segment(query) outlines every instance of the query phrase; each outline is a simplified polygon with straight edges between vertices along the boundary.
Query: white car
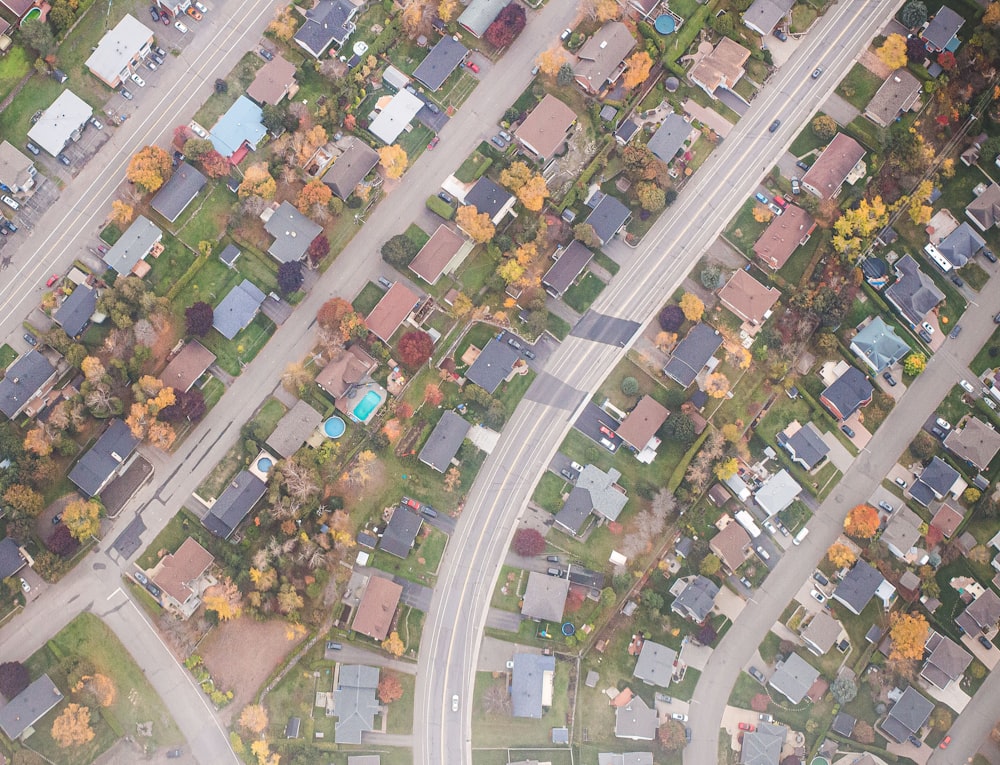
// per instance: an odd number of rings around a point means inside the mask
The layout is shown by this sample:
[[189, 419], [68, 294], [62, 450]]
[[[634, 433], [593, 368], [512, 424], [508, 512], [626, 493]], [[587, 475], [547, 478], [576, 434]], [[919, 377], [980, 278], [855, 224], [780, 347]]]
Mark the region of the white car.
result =
[[817, 602], [822, 603], [826, 601], [826, 596], [817, 590], [813, 589], [810, 594]]
[[181, 34], [186, 34], [188, 31], [188, 29], [184, 23], [178, 20], [179, 21], [175, 21], [174, 26]]
[[951, 430], [951, 424], [947, 421], [941, 418], [937, 418], [935, 422], [938, 427], [945, 431]]
[[196, 9], [202, 13], [208, 13], [208, 9], [203, 3], [199, 2], [194, 2], [193, 4]]
[[452, 711], [457, 713], [459, 705], [459, 697], [457, 694], [452, 696]]
[[136, 73], [132, 73], [129, 78], [135, 83], [141, 87], [145, 87], [145, 81]]
[[681, 713], [671, 713], [671, 719], [681, 722], [688, 722], [688, 715]]
[[[974, 393], [974, 388], [967, 380], [963, 379], [959, 381], [959, 385], [968, 393]], [[988, 401], [987, 399], [987, 403], [991, 403]]]
[[1, 198], [3, 203], [11, 208], [15, 210], [19, 209], [20, 205], [17, 201], [10, 197], [5, 195]]
[[932, 325], [926, 321], [921, 323], [921, 327], [929, 334], [933, 335], [935, 331]]
[[20, 583], [21, 589], [26, 593], [30, 592], [30, 586], [23, 577], [19, 579]]

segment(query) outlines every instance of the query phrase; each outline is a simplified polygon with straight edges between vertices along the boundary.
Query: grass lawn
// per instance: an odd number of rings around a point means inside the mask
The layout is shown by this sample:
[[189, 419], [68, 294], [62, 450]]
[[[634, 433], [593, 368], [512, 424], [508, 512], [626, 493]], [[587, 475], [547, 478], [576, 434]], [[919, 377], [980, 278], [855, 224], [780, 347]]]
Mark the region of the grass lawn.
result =
[[862, 112], [884, 81], [873, 74], [860, 63], [856, 63], [837, 87], [835, 92]]
[[826, 140], [819, 138], [814, 132], [811, 127], [812, 119], [822, 116], [826, 116], [824, 112], [819, 110], [796, 137], [790, 146], [789, 151], [795, 156], [800, 158], [818, 149], [826, 144]]
[[[155, 294], [163, 296], [187, 273], [194, 263], [197, 253], [186, 246], [179, 240], [169, 234], [165, 234], [162, 240], [164, 251], [156, 258], [151, 258], [147, 261], [151, 267], [147, 280], [152, 287]], [[197, 294], [193, 295], [185, 294], [188, 290], [181, 290], [184, 308], [201, 297]]]
[[483, 709], [482, 696], [490, 686], [501, 683], [506, 687], [507, 677], [494, 679], [491, 672], [477, 672], [472, 707], [472, 737], [474, 746], [492, 746], [503, 747], [513, 742], [523, 745], [549, 745], [551, 738], [551, 728], [565, 725], [570, 708], [570, 697], [568, 691], [571, 665], [557, 660], [554, 681], [552, 707], [545, 711], [540, 719], [514, 718], [508, 715], [490, 714]]
[[817, 17], [817, 11], [813, 8], [809, 6], [801, 4], [796, 4], [792, 9], [792, 14], [790, 28], [791, 33], [802, 33], [808, 30]]
[[978, 263], [970, 261], [961, 269], [961, 276], [971, 288], [977, 291], [981, 291], [988, 281], [989, 275]]
[[434, 135], [433, 131], [419, 123], [415, 123], [413, 129], [408, 132], [403, 132], [397, 140], [397, 144], [405, 150], [411, 164], [426, 150], [426, 146]]
[[373, 282], [368, 282], [354, 300], [352, 301], [355, 311], [363, 315], [368, 315], [382, 298], [386, 292]]
[[978, 352], [970, 364], [970, 368], [977, 376], [981, 376], [988, 370], [1000, 365], [1000, 328], [997, 328], [991, 336]]
[[210, 181], [214, 186], [205, 194], [200, 195], [194, 204], [184, 212], [177, 228], [177, 235], [190, 247], [197, 252], [200, 241], [210, 241], [213, 245], [213, 252], [217, 254], [222, 251], [228, 242], [219, 242], [219, 232], [225, 232], [235, 205], [235, 197], [222, 182]]
[[218, 378], [212, 377], [205, 382], [201, 389], [208, 409], [211, 409], [221, 398], [225, 391], [225, 385]]
[[621, 268], [619, 264], [601, 251], [597, 251], [594, 255], [594, 262], [596, 263], [607, 271], [613, 276], [617, 274]]
[[844, 131], [856, 139], [870, 150], [877, 151], [882, 145], [882, 141], [883, 131], [863, 116], [859, 116], [852, 120]]
[[541, 478], [536, 486], [532, 499], [536, 504], [551, 513], [556, 513], [563, 507], [563, 494], [569, 490], [569, 485], [562, 477], [547, 471]]
[[456, 275], [462, 286], [462, 290], [466, 295], [474, 298], [482, 291], [489, 276], [496, 271], [499, 260], [491, 257], [483, 247], [477, 247], [457, 270]]
[[590, 306], [605, 287], [605, 283], [592, 273], [588, 271], [583, 278], [566, 291], [563, 298], [566, 304], [579, 313], [584, 313]]
[[474, 150], [465, 160], [455, 173], [455, 177], [460, 181], [464, 183], [470, 183], [480, 178], [492, 164], [492, 159], [486, 156], [477, 150]]
[[760, 205], [755, 198], [749, 198], [741, 207], [738, 213], [724, 232], [727, 239], [748, 257], [753, 257], [753, 246], [769, 223], [756, 221], [753, 216], [753, 210]]
[[14, 44], [8, 51], [4, 57], [0, 59], [0, 100], [4, 99], [32, 68], [28, 53], [22, 45]]
[[572, 328], [567, 320], [548, 311], [547, 328], [558, 340], [564, 340], [569, 334]]
[[791, 283], [797, 285], [802, 284], [804, 279], [810, 275], [805, 272], [819, 247], [828, 243], [830, 239], [829, 231], [820, 229], [810, 237], [809, 241], [795, 249], [780, 271], [781, 276]]
[[425, 524], [422, 528], [428, 532], [426, 536], [419, 535], [414, 548], [406, 559], [402, 560], [381, 550], [376, 550], [371, 565], [384, 571], [401, 576], [406, 579], [420, 584], [433, 585], [436, 573], [445, 549], [448, 537], [444, 532]]
[[18, 357], [18, 353], [12, 347], [5, 343], [0, 348], [0, 369], [5, 369]]
[[195, 515], [183, 507], [179, 512], [174, 515], [168, 523], [149, 545], [136, 562], [137, 566], [144, 569], [152, 568], [160, 558], [160, 551], [175, 552], [187, 537], [193, 537], [206, 549], [211, 550], [215, 548], [219, 540], [206, 529]]
[[276, 328], [273, 322], [262, 314], [258, 314], [249, 325], [238, 333], [231, 342], [215, 331], [211, 331], [202, 339], [202, 343], [217, 356], [217, 362], [221, 368], [230, 374], [237, 376], [241, 373], [243, 366], [251, 361], [265, 345]]

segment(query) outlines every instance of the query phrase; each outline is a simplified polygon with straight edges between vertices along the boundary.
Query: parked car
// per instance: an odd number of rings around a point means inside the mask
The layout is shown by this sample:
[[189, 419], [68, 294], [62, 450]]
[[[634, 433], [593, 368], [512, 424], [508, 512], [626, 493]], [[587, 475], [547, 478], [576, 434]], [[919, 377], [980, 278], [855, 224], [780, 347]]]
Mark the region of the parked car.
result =
[[18, 231], [18, 227], [11, 221], [7, 219], [3, 219], [2, 224], [4, 228], [11, 233], [15, 233]]
[[143, 586], [148, 585], [149, 581], [147, 577], [144, 573], [136, 570], [133, 574], [134, 579]]
[[671, 713], [671, 719], [681, 722], [688, 722], [688, 715], [681, 713], [674, 712], [676, 713]]
[[918, 332], [918, 336], [926, 343], [930, 344], [932, 341], [931, 335], [924, 329], [920, 329]]
[[955, 325], [950, 334], [949, 333], [949, 337], [953, 339], [957, 338], [961, 333], [962, 329], [961, 325]]
[[878, 502], [878, 506], [887, 513], [891, 514], [894, 510], [891, 504], [884, 500]]
[[758, 715], [758, 719], [763, 722], [769, 723], [769, 724], [774, 722], [774, 719], [772, 715], [765, 713], [761, 713]]
[[883, 377], [888, 384], [892, 387], [896, 387], [897, 383], [890, 371], [886, 371], [883, 373]]
[[853, 439], [856, 434], [854, 430], [845, 424], [841, 426], [841, 429], [848, 437]]
[[326, 641], [325, 646], [325, 650], [341, 650], [343, 646], [341, 643], [333, 641]]
[[173, 759], [180, 758], [182, 754], [182, 748], [175, 748], [170, 750], [166, 753], [166, 758]]
[[615, 435], [613, 431], [605, 425], [601, 424], [599, 427], [600, 432], [609, 438], [614, 438]]
[[777, 534], [777, 530], [773, 523], [766, 519], [763, 523], [765, 529], [773, 535]]
[[551, 576], [558, 577], [562, 577], [563, 571], [559, 568], [549, 567], [547, 570], [547, 574]]
[[166, 52], [163, 48], [153, 45], [155, 46], [151, 46], [150, 51], [154, 54], [162, 58], [165, 58]]
[[551, 555], [546, 557], [546, 561], [552, 563], [556, 563], [556, 564], [560, 563], [560, 557], [555, 555]]
[[97, 118], [92, 116], [88, 121], [92, 126], [99, 130], [103, 129], [103, 125]]
[[26, 147], [29, 152], [37, 157], [40, 153], [40, 149], [33, 143], [30, 141], [26, 143]]
[[49, 278], [46, 283], [46, 287], [51, 287], [57, 282], [59, 278], [58, 274], [52, 274]]
[[812, 589], [810, 593], [811, 597], [812, 597], [819, 603], [824, 603], [826, 599], [825, 595], [817, 590]]
[[964, 281], [957, 275], [953, 275], [949, 278], [951, 278], [952, 283], [961, 288], [965, 285]]
[[685, 729], [685, 735], [686, 743], [690, 744], [692, 740], [692, 735], [691, 728], [686, 726]]
[[161, 589], [156, 585], [151, 582], [145, 585], [148, 592], [154, 596], [154, 597], [159, 598], [162, 593]]
[[990, 640], [983, 635], [978, 636], [978, 641], [984, 648], [988, 650], [993, 648], [993, 645]]
[[157, 69], [157, 65], [155, 61], [151, 60], [149, 60], [145, 62], [146, 67], [152, 71], [154, 71]]
[[569, 28], [563, 30], [560, 36], [560, 40], [564, 41], [570, 37], [573, 31]]
[[266, 48], [260, 48], [259, 54], [263, 59], [267, 61], [271, 61], [274, 59], [274, 55], [271, 51]]
[[443, 201], [448, 204], [452, 204], [454, 200], [450, 195], [442, 191], [437, 194], [437, 197]]
[[578, 472], [582, 472], [584, 468], [583, 467], [582, 465], [574, 461], [571, 461], [570, 465], [572, 469], [576, 470]]
[[438, 512], [432, 507], [428, 505], [421, 505], [420, 512], [423, 515], [428, 518], [438, 518]]
[[26, 593], [30, 592], [31, 588], [27, 581], [23, 577], [19, 578], [20, 585], [22, 590]]
[[909, 743], [913, 745], [914, 747], [918, 748], [922, 747], [922, 743], [920, 739], [915, 735], [911, 734], [908, 738]]
[[560, 474], [565, 478], [570, 481], [574, 481], [574, 476], [573, 472], [566, 468], [560, 469]]
[[68, 156], [64, 152], [57, 155], [58, 161], [65, 166], [70, 166], [71, 162]]
[[185, 11], [187, 15], [194, 19], [194, 20], [199, 21], [203, 19], [202, 13], [196, 8], [190, 5]]
[[440, 107], [436, 104], [426, 100], [425, 105], [434, 115], [440, 114]]
[[952, 739], [950, 735], [944, 738], [939, 745], [939, 749], [947, 749]]
[[151, 58], [158, 66], [162, 66], [166, 59], [162, 56], [154, 53], [151, 54]]
[[928, 334], [933, 335], [935, 330], [933, 326], [928, 322], [924, 321], [920, 325], [922, 329], [926, 331]]
[[791, 190], [794, 195], [799, 195], [801, 190], [801, 186], [800, 181], [796, 176], [791, 179]]
[[971, 394], [974, 390], [973, 386], [966, 380], [963, 379], [959, 381], [959, 385], [967, 392]]
[[908, 485], [906, 481], [900, 478], [895, 478], [894, 481], [900, 488], [906, 489]]
[[935, 419], [935, 424], [940, 428], [945, 431], [951, 430], [951, 424], [946, 420], [939, 417]]
[[539, 72], [540, 70], [540, 66], [536, 65], [531, 69], [531, 73], [532, 77], [536, 76]]
[[770, 559], [770, 555], [767, 550], [759, 545], [755, 547], [756, 554], [762, 558], [762, 559], [766, 561]]
[[29, 345], [33, 346], [37, 346], [37, 339], [30, 333], [24, 333], [23, 338]]
[[122, 97], [130, 101], [134, 99], [133, 94], [126, 88], [122, 87], [119, 92]]
[[605, 447], [609, 451], [613, 453], [616, 451], [617, 447], [614, 443], [606, 438], [601, 438], [600, 441], [601, 445]]
[[57, 525], [61, 522], [62, 518], [62, 512], [60, 512], [53, 516], [52, 521], [52, 525]]
[[770, 201], [768, 197], [760, 192], [756, 192], [754, 198], [762, 204], [767, 205]]
[[821, 572], [817, 571], [813, 575], [813, 579], [822, 586], [826, 586], [829, 585], [829, 580]]
[[182, 34], [186, 34], [188, 30], [187, 26], [182, 22], [178, 20], [174, 23], [174, 27]]
[[498, 133], [499, 136], [509, 143], [512, 142], [513, 139], [511, 134], [505, 130], [500, 130]]
[[818, 79], [821, 74], [824, 72], [823, 67], [818, 67], [812, 72], [811, 77], [813, 79]]
[[170, 26], [171, 22], [171, 18], [169, 13], [165, 10], [161, 10], [161, 22], [166, 26]]
[[132, 73], [129, 78], [140, 87], [145, 87], [145, 80], [136, 73]]
[[160, 13], [156, 7], [150, 7], [150, 15], [153, 21], [156, 22], [160, 21], [161, 17]]
[[519, 351], [523, 349], [523, 346], [513, 337], [508, 337], [507, 344], [514, 349]]
[[401, 504], [416, 510], [419, 510], [422, 504], [418, 501], [405, 496], [401, 497]]
[[530, 350], [526, 348], [523, 351], [523, 355], [530, 360], [534, 360], [536, 357], [535, 353]]
[[804, 171], [808, 171], [810, 169], [810, 165], [805, 162], [801, 160], [796, 160], [796, 166]]
[[783, 212], [783, 208], [772, 202], [767, 205], [769, 210], [776, 216], [780, 216]]
[[507, 145], [499, 135], [491, 136], [490, 141], [500, 149], [505, 149]]
[[773, 31], [773, 36], [781, 41], [787, 41], [788, 38], [786, 33], [779, 27], [776, 27]]
[[762, 685], [766, 683], [766, 678], [760, 670], [753, 666], [748, 668], [747, 672]]
[[20, 203], [15, 200], [9, 196], [5, 195], [0, 198], [5, 205], [16, 211], [20, 208]]
[[435, 135], [427, 145], [427, 150], [432, 151], [438, 144], [440, 140], [439, 136]]
[[752, 589], [752, 584], [748, 578], [744, 576], [740, 578], [740, 582], [748, 589]]
[[755, 726], [752, 724], [744, 722], [738, 722], [738, 729], [742, 731], [752, 732], [755, 731]]
[[768, 129], [771, 134], [775, 133], [780, 126], [781, 123], [780, 120], [776, 119], [771, 124]]
[[208, 12], [208, 8], [204, 4], [200, 2], [194, 2], [193, 5], [203, 14]]
[[471, 61], [467, 61], [466, 66], [475, 73], [479, 73], [480, 70], [478, 65]]
[[945, 431], [937, 427], [933, 427], [931, 430], [932, 435], [940, 440], [944, 439], [946, 435]]
[[988, 261], [992, 263], [996, 263], [997, 259], [996, 255], [992, 251], [992, 250], [988, 248], [983, 248], [982, 252], [984, 256]]

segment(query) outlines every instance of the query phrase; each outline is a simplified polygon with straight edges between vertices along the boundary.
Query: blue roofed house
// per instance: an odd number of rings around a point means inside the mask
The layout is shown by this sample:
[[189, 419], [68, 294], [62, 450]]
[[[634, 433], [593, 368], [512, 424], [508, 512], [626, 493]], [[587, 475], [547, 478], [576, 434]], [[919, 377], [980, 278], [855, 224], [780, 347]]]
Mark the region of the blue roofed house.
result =
[[848, 366], [846, 370], [831, 384], [823, 391], [820, 397], [820, 402], [839, 420], [845, 420], [849, 418], [859, 409], [871, 402], [874, 390], [867, 376], [860, 370], [853, 366]]
[[810, 471], [825, 461], [826, 456], [829, 452], [829, 446], [824, 442], [811, 422], [803, 426], [795, 419], [782, 431], [776, 435], [778, 444], [789, 453], [793, 461]]
[[328, 47], [334, 45], [339, 49], [356, 28], [353, 20], [358, 12], [358, 7], [347, 0], [320, 0], [315, 6], [306, 12], [306, 20], [296, 33], [293, 38], [298, 45], [315, 58], [320, 58]]
[[335, 727], [335, 744], [361, 744], [362, 734], [374, 730], [374, 718], [382, 709], [377, 698], [377, 692], [380, 672], [378, 668], [365, 665], [341, 665], [337, 673], [336, 688], [333, 693], [335, 714], [338, 718]]
[[213, 327], [227, 339], [232, 340], [237, 334], [251, 323], [257, 314], [266, 297], [264, 293], [249, 280], [244, 279], [240, 284], [234, 286], [214, 310]]
[[11, 741], [18, 739], [45, 715], [63, 700], [63, 696], [47, 674], [44, 674], [0, 708], [0, 728]]
[[685, 338], [677, 345], [670, 359], [663, 369], [664, 373], [686, 389], [693, 383], [698, 375], [710, 362], [723, 341], [721, 334], [709, 325], [700, 323], [692, 327]]
[[215, 535], [225, 539], [229, 538], [243, 519], [248, 515], [266, 491], [266, 484], [246, 469], [238, 474], [213, 503], [208, 513], [202, 521], [204, 526]]
[[12, 420], [28, 408], [29, 404], [47, 393], [50, 385], [57, 375], [57, 370], [41, 352], [36, 349], [32, 350], [21, 356], [7, 368], [4, 378], [0, 382], [0, 411]]
[[113, 419], [107, 428], [94, 444], [77, 462], [69, 474], [69, 478], [88, 499], [97, 496], [116, 477], [124, 473], [133, 462], [133, 457], [140, 442], [132, 433], [128, 425], [120, 419]]
[[65, 298], [53, 316], [56, 323], [60, 325], [69, 337], [74, 338], [80, 335], [88, 326], [97, 306], [98, 292], [85, 284], [79, 284], [69, 296]]
[[592, 210], [585, 222], [592, 226], [594, 231], [602, 245], [608, 244], [612, 239], [628, 222], [631, 217], [631, 212], [628, 207], [615, 197], [610, 195], [596, 194], [587, 202], [588, 206], [592, 206]]
[[280, 263], [300, 261], [304, 258], [310, 244], [322, 231], [322, 227], [300, 212], [289, 201], [284, 201], [271, 211], [265, 222], [265, 229], [274, 239], [267, 252]]
[[146, 217], [139, 214], [121, 236], [102, 257], [106, 265], [121, 275], [126, 276], [130, 274], [140, 261], [144, 260], [153, 250], [162, 238], [162, 231]]
[[667, 116], [647, 143], [647, 148], [656, 156], [668, 165], [683, 148], [692, 131], [692, 127], [681, 114], [673, 113]]
[[954, 10], [946, 6], [942, 6], [929, 22], [920, 36], [924, 41], [928, 52], [934, 53], [946, 50], [953, 52], [959, 47], [960, 41], [956, 35], [966, 20]]
[[223, 156], [229, 158], [235, 163], [242, 159], [247, 150], [256, 150], [259, 143], [267, 135], [267, 130], [262, 123], [262, 108], [245, 96], [240, 96], [227, 112], [223, 114], [209, 132], [209, 139], [216, 150]]
[[881, 316], [876, 316], [861, 330], [853, 338], [850, 345], [851, 350], [871, 369], [877, 374], [882, 372], [895, 364], [905, 357], [911, 350], [908, 344], [898, 337], [892, 327], [885, 323]]
[[471, 0], [457, 20], [458, 24], [466, 29], [476, 37], [480, 39], [487, 29], [511, 0]]
[[964, 222], [937, 244], [936, 249], [942, 255], [956, 268], [961, 268], [986, 245], [985, 241], [968, 222]]
[[555, 666], [555, 656], [524, 653], [514, 653], [510, 691], [512, 703], [512, 713], [513, 717], [541, 719], [545, 709], [552, 707]]
[[468, 49], [452, 36], [447, 35], [442, 37], [413, 72], [413, 78], [424, 84], [432, 92], [438, 90], [455, 69], [461, 65], [468, 53]]
[[885, 297], [908, 323], [911, 329], [917, 327], [925, 318], [944, 298], [944, 294], [927, 274], [923, 273], [915, 260], [908, 254], [896, 261], [894, 268], [897, 280], [885, 290]]
[[968, 486], [959, 473], [946, 462], [935, 456], [909, 488], [910, 495], [918, 502], [925, 507], [935, 500], [943, 500], [949, 493], [956, 497]]
[[520, 358], [520, 353], [503, 341], [494, 337], [482, 350], [466, 373], [466, 379], [484, 389], [491, 394], [498, 388], [500, 384], [510, 376]]

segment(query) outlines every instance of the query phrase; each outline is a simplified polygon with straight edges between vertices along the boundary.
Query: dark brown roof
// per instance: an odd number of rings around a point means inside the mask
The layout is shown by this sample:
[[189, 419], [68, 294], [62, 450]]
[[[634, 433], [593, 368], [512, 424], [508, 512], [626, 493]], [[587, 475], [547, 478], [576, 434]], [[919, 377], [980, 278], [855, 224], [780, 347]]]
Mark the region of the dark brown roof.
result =
[[354, 630], [377, 640], [384, 640], [388, 635], [402, 592], [403, 587], [381, 576], [371, 576], [358, 606], [353, 625]]
[[765, 315], [782, 295], [777, 289], [763, 285], [743, 270], [739, 269], [719, 292], [719, 296], [722, 303], [740, 318], [755, 324], [762, 323]]
[[641, 450], [646, 446], [666, 420], [669, 415], [669, 410], [650, 396], [646, 395], [641, 398], [635, 407], [622, 422], [616, 432], [625, 442], [637, 449]]
[[852, 138], [842, 133], [838, 133], [802, 178], [802, 184], [815, 192], [822, 198], [827, 199], [837, 194], [850, 173], [866, 153], [864, 148]]
[[385, 342], [388, 343], [393, 334], [412, 311], [419, 301], [419, 296], [398, 280], [385, 294], [366, 319], [366, 323], [370, 331]]
[[711, 539], [709, 543], [710, 549], [717, 555], [728, 570], [734, 572], [748, 558], [746, 550], [750, 542], [750, 538], [746, 531], [735, 521], [731, 521], [728, 525]]
[[196, 340], [190, 340], [167, 365], [159, 377], [166, 387], [187, 392], [216, 359], [215, 355]]
[[794, 205], [789, 205], [782, 215], [775, 217], [755, 244], [753, 249], [755, 254], [772, 269], [777, 270], [784, 266], [795, 250], [816, 226], [811, 216], [803, 209]]
[[316, 378], [316, 383], [328, 393], [336, 399], [346, 394], [352, 386], [360, 383], [377, 365], [374, 359], [370, 356], [359, 346], [353, 346], [348, 349], [340, 351], [324, 368]]
[[945, 502], [933, 517], [931, 524], [940, 531], [945, 538], [950, 538], [955, 532], [962, 521], [964, 516], [949, 504]]
[[247, 90], [247, 95], [255, 101], [261, 104], [276, 105], [294, 84], [296, 68], [294, 64], [286, 60], [279, 54], [258, 71], [253, 81]]

